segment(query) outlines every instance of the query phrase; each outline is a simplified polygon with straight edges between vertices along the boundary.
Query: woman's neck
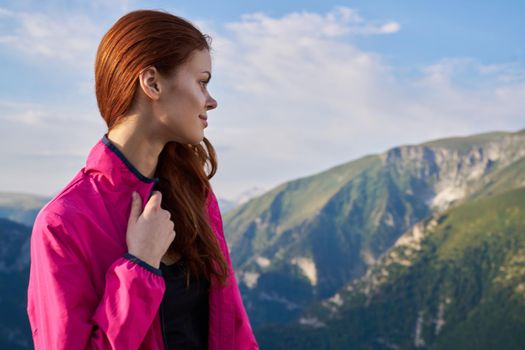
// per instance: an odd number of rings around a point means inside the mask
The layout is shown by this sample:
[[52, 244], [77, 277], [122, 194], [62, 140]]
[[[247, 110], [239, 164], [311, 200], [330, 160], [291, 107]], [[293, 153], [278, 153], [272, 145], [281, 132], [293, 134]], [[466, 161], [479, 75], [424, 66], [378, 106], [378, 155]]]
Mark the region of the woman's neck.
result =
[[116, 126], [108, 132], [108, 138], [124, 155], [129, 162], [143, 175], [152, 178], [154, 176], [159, 156], [164, 146], [164, 144], [153, 137], [149, 136], [146, 129], [139, 127], [138, 118], [129, 115], [124, 122]]

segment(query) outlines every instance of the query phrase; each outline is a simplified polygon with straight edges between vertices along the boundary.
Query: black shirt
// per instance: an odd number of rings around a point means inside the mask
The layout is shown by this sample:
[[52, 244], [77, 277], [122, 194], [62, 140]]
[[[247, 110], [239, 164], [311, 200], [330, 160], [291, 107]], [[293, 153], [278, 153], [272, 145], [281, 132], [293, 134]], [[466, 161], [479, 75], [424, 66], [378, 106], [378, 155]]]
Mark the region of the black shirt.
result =
[[173, 264], [167, 265], [161, 262], [160, 265], [166, 284], [166, 289], [161, 306], [163, 311], [164, 319], [164, 327], [168, 345], [168, 349], [200, 349], [204, 350], [208, 348], [208, 331], [209, 309], [208, 297], [209, 295], [209, 279], [202, 277], [198, 281], [191, 275], [189, 288], [186, 288], [186, 278], [185, 274], [186, 266], [184, 259], [182, 258]]

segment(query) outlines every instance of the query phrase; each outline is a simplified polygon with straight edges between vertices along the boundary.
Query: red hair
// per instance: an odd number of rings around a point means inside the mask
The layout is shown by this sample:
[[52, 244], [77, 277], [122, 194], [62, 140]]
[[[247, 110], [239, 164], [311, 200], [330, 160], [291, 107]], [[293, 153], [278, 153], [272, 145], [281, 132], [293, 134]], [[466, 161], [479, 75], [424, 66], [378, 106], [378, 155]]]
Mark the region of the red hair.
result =
[[[155, 66], [160, 74], [167, 75], [174, 71], [189, 58], [195, 50], [210, 49], [211, 38], [201, 32], [187, 20], [166, 12], [149, 10], [137, 10], [124, 15], [113, 25], [103, 37], [97, 51], [95, 67], [95, 80], [97, 104], [102, 116], [110, 130], [123, 121], [133, 102], [139, 85], [138, 78], [141, 70], [149, 66]], [[210, 225], [206, 210], [207, 193], [211, 190], [209, 181], [217, 171], [217, 161], [214, 148], [205, 137], [200, 145], [194, 145], [168, 142], [160, 154], [155, 176], [159, 178], [158, 187], [162, 194], [162, 207], [171, 212], [177, 234], [166, 254], [171, 255], [176, 252], [186, 259], [189, 269], [186, 276], [188, 282], [190, 272], [197, 278], [203, 274], [209, 278], [213, 275], [224, 285], [227, 277], [228, 266]], [[205, 173], [205, 166], [210, 170]]]

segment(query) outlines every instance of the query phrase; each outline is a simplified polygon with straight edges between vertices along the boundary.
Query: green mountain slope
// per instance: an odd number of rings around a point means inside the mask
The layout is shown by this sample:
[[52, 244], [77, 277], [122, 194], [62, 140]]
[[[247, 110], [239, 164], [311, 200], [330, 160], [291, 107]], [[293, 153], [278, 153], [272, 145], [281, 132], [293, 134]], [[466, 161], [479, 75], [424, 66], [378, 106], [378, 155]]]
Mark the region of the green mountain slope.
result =
[[525, 131], [514, 133], [500, 132], [434, 141], [424, 144], [395, 147], [379, 155], [370, 155], [314, 175], [285, 183], [233, 210], [224, 217], [225, 234], [229, 243], [236, 272], [246, 304], [255, 328], [272, 322], [285, 323], [298, 317], [308, 305], [329, 297], [349, 282], [365, 275], [368, 269], [412, 226], [430, 216], [474, 198], [480, 198], [521, 186], [525, 183], [523, 168], [525, 163]]
[[411, 349], [416, 348], [439, 349], [522, 349], [525, 342], [525, 187], [485, 198], [473, 200], [424, 221], [403, 235], [396, 243], [369, 271], [367, 275], [347, 285], [332, 297], [306, 311], [298, 324], [262, 329], [258, 333], [262, 348], [275, 349]]

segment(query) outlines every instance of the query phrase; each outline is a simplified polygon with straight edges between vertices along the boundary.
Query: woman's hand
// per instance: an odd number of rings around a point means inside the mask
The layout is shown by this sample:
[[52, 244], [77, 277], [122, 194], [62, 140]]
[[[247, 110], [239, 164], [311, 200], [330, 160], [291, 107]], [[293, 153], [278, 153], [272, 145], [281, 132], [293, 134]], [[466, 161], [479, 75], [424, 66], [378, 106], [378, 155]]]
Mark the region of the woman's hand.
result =
[[152, 195], [141, 214], [142, 202], [139, 194], [133, 192], [131, 209], [128, 224], [126, 240], [129, 253], [157, 268], [160, 268], [160, 262], [175, 237], [174, 224], [170, 217], [170, 212], [161, 207], [162, 193], [154, 190]]

